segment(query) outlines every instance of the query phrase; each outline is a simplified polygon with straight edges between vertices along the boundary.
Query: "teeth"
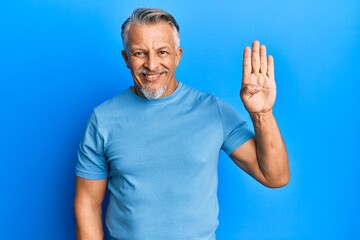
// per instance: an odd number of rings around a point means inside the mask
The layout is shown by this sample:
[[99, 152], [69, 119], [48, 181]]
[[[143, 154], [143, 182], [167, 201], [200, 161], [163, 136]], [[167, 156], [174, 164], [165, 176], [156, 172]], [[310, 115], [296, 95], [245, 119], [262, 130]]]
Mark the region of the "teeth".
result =
[[157, 75], [146, 75], [146, 78], [151, 79], [157, 79], [155, 78], [159, 77], [160, 74], [155, 74]]

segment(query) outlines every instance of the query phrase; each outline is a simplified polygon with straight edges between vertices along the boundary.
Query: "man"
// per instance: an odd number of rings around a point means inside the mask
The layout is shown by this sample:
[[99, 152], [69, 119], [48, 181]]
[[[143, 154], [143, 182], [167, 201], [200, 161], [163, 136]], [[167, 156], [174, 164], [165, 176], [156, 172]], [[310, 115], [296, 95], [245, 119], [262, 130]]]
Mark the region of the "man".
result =
[[180, 47], [179, 28], [174, 18], [168, 13], [159, 9], [136, 9], [122, 26], [122, 36], [124, 47], [122, 55], [133, 77], [134, 85], [117, 96], [96, 107], [88, 122], [79, 150], [79, 158], [76, 170], [77, 177], [76, 184], [75, 210], [77, 225], [77, 237], [82, 240], [103, 239], [103, 231], [101, 206], [107, 186], [111, 194], [106, 219], [110, 239], [177, 239], [191, 239], [208, 240], [215, 239], [215, 233], [218, 223], [217, 178], [217, 167], [220, 149], [224, 150], [238, 166], [265, 186], [274, 188], [286, 185], [289, 179], [289, 170], [286, 149], [272, 112], [276, 92], [273, 57], [266, 55], [266, 48], [257, 41], [253, 41], [252, 50], [248, 47], [244, 49], [243, 79], [241, 91], [241, 98], [254, 124], [255, 136], [232, 107], [212, 95], [202, 93], [176, 80], [174, 72], [181, 59], [182, 51]]

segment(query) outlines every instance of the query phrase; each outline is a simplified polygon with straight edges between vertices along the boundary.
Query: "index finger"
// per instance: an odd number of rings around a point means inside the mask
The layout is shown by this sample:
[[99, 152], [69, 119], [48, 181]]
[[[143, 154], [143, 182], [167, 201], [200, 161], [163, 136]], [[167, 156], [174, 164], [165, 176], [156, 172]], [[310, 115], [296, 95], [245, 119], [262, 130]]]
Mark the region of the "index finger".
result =
[[267, 63], [268, 61], [267, 72], [267, 76], [272, 79], [274, 79], [274, 60], [272, 56], [270, 54], [268, 57]]

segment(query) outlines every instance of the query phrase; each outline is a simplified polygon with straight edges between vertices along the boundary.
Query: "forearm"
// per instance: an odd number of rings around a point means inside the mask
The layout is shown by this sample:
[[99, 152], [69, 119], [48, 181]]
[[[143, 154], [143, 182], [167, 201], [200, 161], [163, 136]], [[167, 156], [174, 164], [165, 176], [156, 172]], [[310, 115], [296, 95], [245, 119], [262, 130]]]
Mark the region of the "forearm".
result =
[[272, 111], [266, 113], [251, 113], [250, 115], [252, 119], [255, 131], [256, 147], [257, 156], [259, 167], [263, 175], [267, 182], [269, 187], [280, 187], [286, 185], [289, 179], [289, 172], [288, 157], [285, 145]]
[[77, 240], [103, 240], [103, 234], [102, 213], [102, 209], [101, 205], [92, 205], [83, 201], [79, 200], [75, 200], [75, 212], [76, 222], [77, 230], [76, 228], [77, 236]]

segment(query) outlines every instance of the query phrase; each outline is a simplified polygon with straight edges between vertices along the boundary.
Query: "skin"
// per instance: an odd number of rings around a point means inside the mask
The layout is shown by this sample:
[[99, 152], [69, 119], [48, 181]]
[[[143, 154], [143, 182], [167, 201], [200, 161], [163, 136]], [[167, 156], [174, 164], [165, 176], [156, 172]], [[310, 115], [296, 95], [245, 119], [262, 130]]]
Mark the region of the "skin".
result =
[[103, 231], [102, 214], [102, 203], [104, 199], [107, 183], [107, 179], [99, 180], [90, 180], [77, 177], [76, 180], [76, 190], [75, 195], [74, 206], [76, 222], [76, 235], [78, 240], [102, 240], [104, 235]]
[[[272, 111], [276, 95], [276, 88], [274, 76], [274, 62], [272, 57], [266, 55], [266, 46], [260, 46], [259, 41], [253, 41], [252, 48], [246, 47], [244, 51], [242, 86], [240, 92], [241, 99], [253, 122], [256, 136], [245, 143], [233, 152], [230, 156], [238, 166], [265, 186], [273, 188], [282, 187], [288, 183], [290, 175], [286, 148]], [[132, 90], [141, 97], [145, 97], [139, 89], [144, 88], [150, 91], [155, 91], [163, 86], [167, 86], [167, 90], [160, 97], [165, 97], [174, 92], [178, 84], [175, 78], [175, 70], [181, 60], [182, 49], [175, 46], [173, 28], [164, 21], [153, 25], [131, 25], [129, 32], [129, 43], [126, 50], [121, 52], [127, 66], [130, 70], [134, 80], [134, 86]], [[74, 203], [77, 226], [77, 240], [98, 240], [103, 239], [102, 209], [102, 205], [107, 185], [107, 179], [99, 180], [89, 180], [76, 177], [76, 194]], [[135, 73], [140, 69], [145, 69], [148, 73], [142, 74]], [[162, 72], [165, 68], [168, 72]], [[162, 74], [157, 74], [158, 70]]]
[[[143, 25], [133, 24], [130, 28], [128, 34], [128, 44], [127, 49], [122, 51], [122, 55], [128, 68], [130, 69], [135, 84], [132, 90], [141, 97], [144, 97], [139, 88], [145, 88], [153, 92], [165, 85], [167, 89], [161, 97], [167, 96], [174, 92], [179, 82], [175, 78], [175, 69], [179, 64], [182, 54], [182, 48], [176, 48], [173, 29], [167, 22], [161, 22], [154, 25]], [[137, 74], [136, 72], [141, 69], [147, 70], [147, 74]], [[156, 74], [157, 71], [162, 72], [161, 74]], [[168, 72], [163, 72], [167, 68]]]
[[241, 99], [245, 107], [250, 114], [254, 127], [256, 137], [248, 141], [233, 152], [230, 156], [238, 166], [265, 186], [272, 188], [282, 187], [288, 183], [290, 176], [287, 151], [279, 129], [272, 111], [276, 96], [276, 87], [274, 75], [274, 61], [272, 56], [266, 54], [266, 46], [260, 45], [259, 41], [253, 41], [252, 48], [248, 47], [244, 48], [243, 63], [243, 71], [242, 86], [240, 92]]

